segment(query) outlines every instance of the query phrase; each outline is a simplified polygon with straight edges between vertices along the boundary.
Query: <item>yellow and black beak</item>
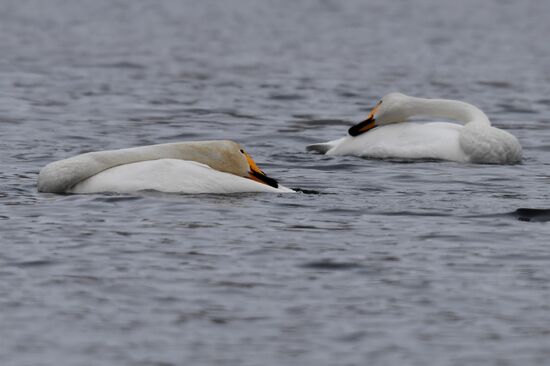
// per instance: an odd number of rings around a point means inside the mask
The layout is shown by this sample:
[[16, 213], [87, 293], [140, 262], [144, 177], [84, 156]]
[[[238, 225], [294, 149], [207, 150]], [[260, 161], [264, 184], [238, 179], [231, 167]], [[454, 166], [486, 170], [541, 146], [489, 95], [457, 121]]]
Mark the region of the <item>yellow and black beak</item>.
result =
[[250, 169], [249, 174], [249, 178], [256, 181], [260, 183], [266, 184], [274, 188], [278, 188], [278, 183], [276, 180], [265, 175], [261, 169], [259, 168], [251, 157], [251, 156], [246, 153], [244, 153], [247, 159]]
[[383, 101], [380, 101], [371, 111], [367, 119], [351, 127], [348, 131], [349, 135], [354, 137], [366, 132], [376, 127], [377, 127], [376, 121], [374, 117]]
[[376, 127], [377, 127], [376, 122], [373, 116], [371, 115], [366, 120], [359, 123], [351, 127], [348, 131], [349, 135], [354, 137], [366, 132]]

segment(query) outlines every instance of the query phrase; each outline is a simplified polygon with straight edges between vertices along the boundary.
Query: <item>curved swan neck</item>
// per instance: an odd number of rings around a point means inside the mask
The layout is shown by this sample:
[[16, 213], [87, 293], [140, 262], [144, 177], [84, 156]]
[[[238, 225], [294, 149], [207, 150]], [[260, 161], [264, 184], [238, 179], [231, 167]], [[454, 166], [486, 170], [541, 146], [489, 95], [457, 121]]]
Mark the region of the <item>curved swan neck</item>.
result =
[[410, 97], [410, 105], [409, 107], [412, 113], [411, 116], [423, 115], [424, 116], [448, 118], [462, 122], [465, 124], [472, 123], [481, 124], [490, 126], [490, 122], [487, 116], [478, 108], [471, 104], [455, 100], [437, 99], [429, 99]]

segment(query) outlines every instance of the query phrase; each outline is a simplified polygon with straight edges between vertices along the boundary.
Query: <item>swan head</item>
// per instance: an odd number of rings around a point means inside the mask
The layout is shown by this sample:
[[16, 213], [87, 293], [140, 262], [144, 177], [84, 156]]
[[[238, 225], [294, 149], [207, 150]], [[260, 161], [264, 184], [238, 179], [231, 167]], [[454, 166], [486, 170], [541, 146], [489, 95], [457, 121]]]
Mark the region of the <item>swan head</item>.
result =
[[368, 131], [373, 128], [383, 125], [402, 122], [406, 121], [412, 114], [410, 102], [412, 98], [401, 93], [391, 93], [384, 96], [370, 112], [367, 119], [351, 127], [347, 132], [352, 136], [357, 136]]
[[244, 155], [247, 160], [248, 166], [247, 177], [260, 183], [266, 184], [274, 188], [278, 188], [278, 182], [274, 179], [267, 176], [256, 164], [252, 158], [244, 149], [240, 149], [240, 153]]
[[206, 142], [206, 146], [196, 146], [200, 151], [201, 158], [197, 158], [196, 160], [207, 165], [216, 170], [225, 172], [253, 180], [270, 186], [274, 188], [278, 188], [278, 182], [274, 179], [267, 176], [257, 165], [250, 155], [246, 152], [242, 146], [235, 142], [231, 141], [213, 141]]

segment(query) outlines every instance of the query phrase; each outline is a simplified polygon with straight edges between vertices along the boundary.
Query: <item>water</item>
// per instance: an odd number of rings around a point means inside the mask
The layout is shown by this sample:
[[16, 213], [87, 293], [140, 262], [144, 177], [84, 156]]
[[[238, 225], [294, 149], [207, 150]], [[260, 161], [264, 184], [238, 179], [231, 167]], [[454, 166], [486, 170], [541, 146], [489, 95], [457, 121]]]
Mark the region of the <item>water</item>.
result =
[[[539, 1], [286, 1], [75, 1], [3, 0], [0, 15], [0, 112], [2, 168], [0, 174], [0, 364], [5, 365], [366, 365], [547, 365], [550, 358], [550, 261], [548, 213], [516, 209], [550, 208], [550, 49], [548, 45], [550, 3]], [[38, 169], [50, 162], [84, 152], [175, 141], [231, 138], [245, 145], [261, 168], [287, 186], [317, 191], [321, 194], [168, 195], [162, 194], [69, 196], [36, 193]], [[342, 136], [350, 125], [364, 118], [379, 97], [394, 90], [421, 97], [451, 98], [469, 101], [486, 111], [495, 125], [516, 134], [524, 148], [524, 163], [512, 166], [461, 165], [457, 163], [380, 161], [308, 154], [305, 145]]]

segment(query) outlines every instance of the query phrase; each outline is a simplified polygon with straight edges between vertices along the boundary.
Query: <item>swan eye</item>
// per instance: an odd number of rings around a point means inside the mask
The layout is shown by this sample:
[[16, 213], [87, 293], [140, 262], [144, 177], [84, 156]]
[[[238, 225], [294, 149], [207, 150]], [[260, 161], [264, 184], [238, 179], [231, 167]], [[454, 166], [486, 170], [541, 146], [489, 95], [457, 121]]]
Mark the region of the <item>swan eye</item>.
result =
[[242, 154], [246, 154], [245, 153], [243, 149], [240, 149], [240, 151]]

